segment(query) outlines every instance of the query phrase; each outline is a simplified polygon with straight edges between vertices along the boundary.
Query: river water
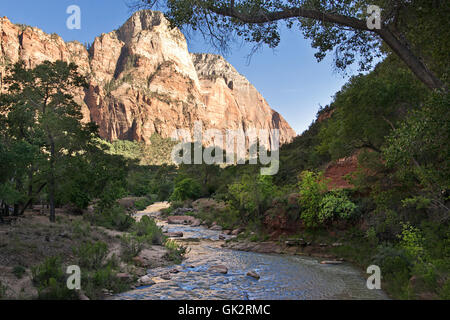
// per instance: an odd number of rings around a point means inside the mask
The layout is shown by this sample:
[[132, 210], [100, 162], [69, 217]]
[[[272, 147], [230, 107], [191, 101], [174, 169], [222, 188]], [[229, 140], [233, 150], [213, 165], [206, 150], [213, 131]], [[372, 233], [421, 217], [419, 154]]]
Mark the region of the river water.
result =
[[[220, 247], [223, 242], [219, 240], [220, 231], [214, 231], [201, 227], [193, 227], [182, 225], [168, 225], [160, 220], [159, 223], [165, 231], [172, 232], [182, 231], [185, 235], [179, 240], [188, 239], [199, 239], [199, 241], [191, 241], [185, 242], [190, 250], [181, 265], [149, 270], [149, 274], [157, 284], [151, 286], [138, 288], [132, 291], [117, 295], [115, 299], [138, 300], [172, 299], [203, 300], [201, 299], [274, 300], [343, 299], [387, 299], [386, 294], [380, 290], [367, 290], [365, 275], [361, 271], [346, 263], [338, 265], [322, 265], [319, 260], [307, 257], [275, 254], [265, 254], [232, 250]], [[209, 267], [222, 264], [228, 268], [228, 273], [224, 274], [208, 272]], [[179, 268], [179, 272], [170, 274], [170, 280], [161, 279], [159, 275], [167, 273], [175, 267]], [[256, 271], [260, 276], [259, 281], [246, 275], [250, 271]]]

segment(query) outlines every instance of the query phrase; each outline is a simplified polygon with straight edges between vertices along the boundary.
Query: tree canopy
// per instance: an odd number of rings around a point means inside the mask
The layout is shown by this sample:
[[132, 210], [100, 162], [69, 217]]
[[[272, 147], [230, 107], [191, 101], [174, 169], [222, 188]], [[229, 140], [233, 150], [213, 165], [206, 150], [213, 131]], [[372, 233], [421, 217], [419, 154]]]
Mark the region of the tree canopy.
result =
[[[257, 0], [139, 0], [136, 4], [136, 8], [161, 8], [174, 26], [200, 30], [217, 48], [226, 49], [233, 38], [239, 37], [258, 46], [265, 44], [273, 48], [280, 43], [280, 23], [284, 22], [288, 28], [298, 28], [305, 37], [312, 40], [312, 46], [317, 49], [315, 56], [320, 62], [329, 52], [334, 51], [336, 68], [343, 70], [353, 63], [358, 62], [361, 70], [371, 69], [375, 58], [381, 56], [388, 51], [394, 52], [429, 89], [443, 88], [450, 61], [446, 43], [448, 38], [450, 5], [448, 1], [410, 0], [347, 0], [343, 1], [321, 0], [275, 0], [271, 1]], [[382, 10], [382, 21], [380, 29], [370, 29], [366, 20], [370, 15], [367, 10], [369, 5], [379, 6]], [[435, 41], [426, 41], [432, 36]]]

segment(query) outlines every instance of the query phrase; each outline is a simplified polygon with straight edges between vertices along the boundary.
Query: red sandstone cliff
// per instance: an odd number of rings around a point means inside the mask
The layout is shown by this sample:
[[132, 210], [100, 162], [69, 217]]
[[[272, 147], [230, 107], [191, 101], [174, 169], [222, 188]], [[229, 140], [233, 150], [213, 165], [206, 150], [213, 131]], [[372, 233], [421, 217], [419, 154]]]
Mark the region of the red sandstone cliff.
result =
[[87, 76], [90, 83], [89, 90], [74, 93], [82, 107], [85, 121], [94, 120], [99, 126], [101, 136], [107, 140], [130, 139], [148, 142], [153, 133], [157, 133], [164, 137], [170, 137], [175, 129], [193, 128], [194, 122], [201, 121], [205, 129], [213, 128], [221, 130], [280, 129], [281, 143], [289, 142], [296, 134], [282, 116], [270, 108], [267, 102], [250, 82], [241, 75], [221, 56], [206, 54], [189, 54], [184, 35], [177, 29], [171, 29], [162, 13], [147, 10], [137, 12], [118, 30], [97, 37], [89, 50], [77, 42], [65, 42], [57, 35], [50, 35], [37, 28], [28, 27], [11, 23], [7, 18], [0, 18], [0, 39], [1, 43], [0, 60], [2, 73], [6, 64], [24, 60], [28, 67], [32, 67], [46, 60], [62, 60], [76, 63], [81, 73]]

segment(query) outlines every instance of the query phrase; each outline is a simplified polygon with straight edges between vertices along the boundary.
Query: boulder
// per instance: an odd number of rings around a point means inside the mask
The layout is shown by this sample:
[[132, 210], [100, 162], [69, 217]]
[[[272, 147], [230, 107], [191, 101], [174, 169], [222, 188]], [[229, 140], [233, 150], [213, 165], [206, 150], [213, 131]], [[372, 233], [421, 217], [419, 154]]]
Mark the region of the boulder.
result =
[[247, 274], [247, 276], [254, 278], [259, 280], [260, 279], [260, 275], [254, 271], [249, 271]]
[[228, 268], [225, 266], [221, 265], [217, 265], [215, 266], [211, 266], [208, 270], [208, 272], [212, 272], [216, 273], [227, 274], [228, 272]]
[[169, 280], [171, 279], [171, 275], [168, 273], [166, 273], [159, 276], [159, 277], [164, 280]]
[[171, 215], [178, 216], [176, 215], [181, 216], [186, 215], [186, 213], [192, 212], [195, 210], [192, 208], [178, 208], [174, 210], [171, 214]]
[[138, 279], [138, 284], [142, 286], [149, 286], [155, 284], [155, 280], [154, 282], [151, 277], [147, 275], [144, 276]]
[[210, 228], [210, 230], [217, 231], [221, 231], [222, 229], [223, 228], [219, 225], [212, 225]]
[[193, 223], [195, 219], [194, 217], [190, 216], [169, 216], [168, 219], [168, 223], [171, 224], [181, 224], [188, 225]]
[[241, 230], [243, 229], [239, 228], [234, 230], [231, 232], [231, 235], [237, 235], [241, 233], [243, 231]]
[[282, 248], [276, 243], [272, 242], [262, 242], [260, 243], [256, 243], [252, 249], [250, 250], [252, 251], [260, 253], [280, 253], [282, 252]]

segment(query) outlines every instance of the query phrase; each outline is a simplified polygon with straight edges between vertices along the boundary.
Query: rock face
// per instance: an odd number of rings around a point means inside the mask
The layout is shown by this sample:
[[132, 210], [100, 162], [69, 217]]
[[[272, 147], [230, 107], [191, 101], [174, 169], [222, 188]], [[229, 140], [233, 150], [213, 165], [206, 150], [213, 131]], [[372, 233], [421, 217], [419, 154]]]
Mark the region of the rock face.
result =
[[142, 141], [149, 143], [151, 135], [156, 133], [165, 138], [171, 137], [175, 129], [186, 129], [192, 133], [195, 122], [200, 121], [205, 129], [232, 130], [267, 129], [280, 129], [280, 143], [289, 142], [296, 134], [281, 115], [271, 109], [260, 93], [221, 56], [206, 54], [189, 54], [184, 34], [177, 29], [172, 29], [162, 13], [154, 11], [145, 10], [137, 12], [118, 30], [97, 37], [88, 50], [78, 42], [65, 43], [57, 34], [49, 35], [36, 28], [13, 24], [5, 17], [0, 19], [0, 38], [1, 42], [0, 61], [0, 71], [4, 74], [5, 65], [23, 60], [28, 67], [33, 67], [46, 60], [62, 60], [76, 63], [79, 67], [79, 71], [87, 77], [90, 83], [88, 90], [73, 93], [81, 105], [85, 121], [94, 121], [99, 125], [101, 136], [108, 140], [124, 139]]

